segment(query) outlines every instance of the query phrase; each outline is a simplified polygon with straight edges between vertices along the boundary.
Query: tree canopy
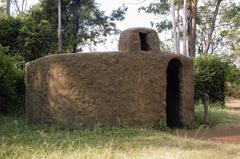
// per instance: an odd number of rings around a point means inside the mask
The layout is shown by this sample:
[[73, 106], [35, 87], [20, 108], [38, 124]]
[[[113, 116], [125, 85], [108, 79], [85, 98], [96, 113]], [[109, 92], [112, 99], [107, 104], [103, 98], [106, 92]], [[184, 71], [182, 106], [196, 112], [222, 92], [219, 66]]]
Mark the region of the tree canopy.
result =
[[[206, 54], [219, 53], [224, 54], [232, 52], [239, 52], [239, 39], [240, 25], [239, 21], [240, 13], [240, 1], [222, 0], [215, 1], [207, 0], [199, 1], [197, 6], [196, 21], [196, 52], [199, 54]], [[170, 5], [171, 7], [170, 1], [166, 0], [159, 0], [155, 1], [148, 6], [143, 6], [138, 9], [147, 13], [152, 14], [158, 17], [159, 21], [152, 22], [152, 26], [156, 28], [159, 33], [168, 31], [172, 31], [173, 26], [171, 22], [171, 18], [169, 15], [171, 14]], [[182, 40], [182, 28], [184, 18], [181, 12], [176, 14], [180, 17], [175, 22], [180, 24], [179, 34], [180, 36], [180, 40]], [[183, 0], [174, 0], [174, 7], [177, 13], [183, 9]], [[173, 36], [167, 41], [171, 42], [173, 40]], [[191, 7], [188, 7], [188, 12], [190, 12]], [[197, 0], [192, 0], [187, 3], [193, 2]], [[208, 44], [209, 44], [209, 49], [206, 49]]]
[[[99, 10], [98, 6], [94, 0], [62, 0], [62, 8], [61, 6], [62, 14], [62, 18], [63, 40], [63, 49], [68, 51], [73, 52], [81, 51], [82, 46], [84, 46], [89, 40], [95, 44], [104, 40], [103, 38], [110, 34], [114, 34], [118, 31], [114, 22], [116, 20], [124, 20], [124, 13], [128, 9], [124, 7], [120, 7], [113, 11], [111, 15], [107, 16], [104, 11]], [[57, 1], [43, 0], [41, 4], [36, 11], [40, 12], [41, 18], [51, 22], [52, 29], [57, 29]]]
[[[47, 54], [49, 54], [57, 52], [57, 34], [58, 14], [57, 1], [47, 0], [42, 0], [29, 11], [24, 14], [21, 14], [16, 17], [11, 17], [1, 14], [0, 18], [1, 22], [0, 27], [0, 44], [9, 48], [10, 54], [19, 54], [23, 56], [26, 62], [27, 61], [33, 60]], [[94, 0], [62, 0], [62, 13], [63, 43], [63, 52], [80, 52], [83, 46], [90, 42], [94, 44], [105, 41], [107, 35], [117, 34], [119, 30], [116, 28], [115, 21], [124, 19], [124, 15], [127, 9], [127, 8], [123, 6], [113, 10], [111, 15], [105, 15], [105, 12], [100, 10]]]

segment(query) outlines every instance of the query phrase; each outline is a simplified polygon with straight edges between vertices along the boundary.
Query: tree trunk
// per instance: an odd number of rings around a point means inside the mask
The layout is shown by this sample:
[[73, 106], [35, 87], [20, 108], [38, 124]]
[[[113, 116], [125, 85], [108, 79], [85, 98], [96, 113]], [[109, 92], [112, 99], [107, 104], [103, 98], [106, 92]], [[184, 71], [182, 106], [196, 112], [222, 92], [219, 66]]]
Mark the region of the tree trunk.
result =
[[197, 2], [199, 1], [195, 0], [190, 0], [188, 4], [188, 15], [187, 13], [188, 19], [187, 17], [188, 21], [188, 52], [190, 57], [193, 58], [195, 57], [196, 47], [196, 20], [197, 6]]
[[186, 43], [187, 39], [187, 0], [184, 0], [184, 14], [183, 12], [184, 18], [184, 22], [183, 26], [184, 24], [183, 39], [183, 54], [188, 57], [189, 57], [189, 54], [187, 52], [187, 47]]
[[187, 14], [187, 30], [188, 28], [187, 33], [187, 39], [188, 49], [188, 53], [191, 57], [191, 53], [192, 47], [191, 49], [192, 45], [192, 22], [191, 24], [192, 18], [192, 0], [189, 0], [187, 4], [187, 9], [188, 7]]
[[192, 43], [190, 55], [191, 58], [195, 58], [196, 50], [196, 37], [197, 39], [196, 34], [196, 20], [197, 14], [196, 16], [197, 12], [197, 6], [198, 0], [193, 0], [192, 3], [192, 22], [191, 20], [192, 24], [192, 41], [191, 45]]
[[175, 12], [174, 5], [174, 0], [171, 0], [171, 4], [172, 18], [173, 31], [174, 39], [174, 53], [178, 53], [177, 48], [177, 39], [176, 24]]
[[10, 16], [10, 12], [11, 0], [7, 0], [6, 3], [7, 3], [6, 6], [6, 15], [9, 16]]
[[25, 12], [27, 7], [28, 0], [21, 0], [19, 3], [19, 0], [14, 0], [11, 2], [15, 5], [16, 9], [16, 12], [15, 10], [16, 14], [20, 14]]
[[13, 1], [16, 8], [16, 12], [17, 14], [21, 13], [21, 11], [18, 4], [17, 0], [15, 0]]
[[179, 21], [180, 13], [179, 15], [180, 10], [180, 6], [178, 5], [180, 5], [178, 1], [177, 6], [177, 20], [176, 18], [177, 26], [177, 53], [180, 54], [180, 25], [179, 27], [180, 23], [179, 25], [180, 19]]
[[217, 17], [220, 5], [222, 1], [223, 0], [218, 0], [216, 6], [213, 16], [212, 23], [211, 22], [210, 32], [209, 32], [206, 46], [204, 50], [204, 53], [207, 54], [209, 50], [209, 49], [212, 39], [213, 32], [215, 28], [216, 17]]
[[61, 0], [58, 0], [58, 51], [61, 52], [62, 50], [62, 30], [61, 15]]

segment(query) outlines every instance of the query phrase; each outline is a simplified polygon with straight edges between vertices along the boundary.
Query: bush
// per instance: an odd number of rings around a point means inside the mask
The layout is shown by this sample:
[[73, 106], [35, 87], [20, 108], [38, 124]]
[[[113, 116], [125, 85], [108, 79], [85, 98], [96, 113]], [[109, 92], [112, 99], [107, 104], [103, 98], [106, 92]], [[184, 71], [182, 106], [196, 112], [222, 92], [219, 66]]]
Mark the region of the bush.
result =
[[24, 15], [24, 16], [18, 18], [21, 20], [22, 26], [19, 30], [19, 34], [17, 38], [17, 42], [18, 44], [17, 49], [18, 51], [24, 59], [26, 61], [31, 61], [46, 55], [50, 53], [54, 53], [55, 52], [57, 47], [55, 42], [56, 38], [55, 38], [49, 22], [45, 20], [36, 21], [32, 16], [28, 15]]
[[209, 95], [210, 102], [220, 102], [224, 103], [225, 93], [224, 89], [227, 71], [229, 66], [227, 62], [223, 61], [221, 57], [214, 55], [203, 55], [198, 57], [194, 60], [194, 64], [195, 72], [194, 71], [195, 79], [195, 98], [200, 100], [203, 96], [205, 92]]
[[233, 54], [229, 56], [227, 56], [223, 59], [228, 62], [228, 67], [226, 76], [225, 91], [227, 96], [230, 96], [236, 98], [240, 98], [240, 71], [239, 67], [237, 67], [236, 63], [237, 63], [236, 59], [238, 58]]
[[[7, 113], [18, 113], [23, 111], [24, 95], [24, 79], [23, 72], [18, 66], [18, 65], [20, 58], [16, 56], [12, 56], [6, 55], [1, 52], [0, 53], [0, 112]], [[0, 46], [0, 51], [3, 50], [1, 44]]]
[[52, 31], [50, 26], [51, 26], [49, 22], [45, 20], [40, 20], [36, 19], [30, 14], [24, 14], [15, 18], [16, 17], [11, 17], [3, 15], [0, 14], [0, 44], [5, 47], [8, 47], [8, 54], [11, 55], [21, 55], [22, 57], [25, 61], [29, 61], [34, 60], [50, 53], [54, 53], [56, 50], [56, 40], [54, 32]]
[[9, 54], [15, 55], [17, 51], [18, 51], [16, 47], [18, 46], [17, 38], [19, 34], [19, 30], [21, 26], [21, 23], [19, 19], [10, 16], [2, 15], [0, 13], [0, 43], [1, 45], [9, 48]]

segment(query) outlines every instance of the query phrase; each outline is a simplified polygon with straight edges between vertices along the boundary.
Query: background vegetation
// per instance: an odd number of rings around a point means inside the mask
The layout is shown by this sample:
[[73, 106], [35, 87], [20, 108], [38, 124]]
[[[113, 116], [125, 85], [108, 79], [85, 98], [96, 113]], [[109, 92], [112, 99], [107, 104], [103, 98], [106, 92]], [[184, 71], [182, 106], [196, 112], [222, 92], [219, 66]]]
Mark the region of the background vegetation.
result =
[[[0, 13], [0, 78], [1, 82], [0, 87], [0, 111], [6, 113], [15, 112], [22, 112], [24, 105], [24, 84], [23, 73], [24, 63], [49, 54], [58, 53], [57, 26], [58, 28], [58, 14], [57, 1], [46, 0], [42, 0], [26, 12], [22, 6], [22, 10], [17, 10], [16, 15], [11, 17], [8, 13], [8, 6], [0, 6]], [[230, 3], [226, 0], [221, 0], [217, 14], [219, 18], [215, 22], [212, 14], [216, 9], [216, 2], [207, 0], [197, 5], [198, 11], [196, 14], [196, 32], [197, 36], [196, 43], [196, 53], [198, 56], [194, 59], [195, 75], [195, 96], [197, 100], [201, 99], [204, 93], [208, 93], [212, 102], [224, 102], [225, 96], [229, 96], [240, 97], [240, 81], [239, 83], [240, 74], [238, 61], [239, 47], [239, 29], [240, 19], [238, 2], [232, 2]], [[92, 44], [96, 44], [104, 41], [108, 35], [120, 33], [116, 27], [115, 21], [124, 20], [124, 16], [127, 8], [123, 6], [115, 9], [110, 15], [105, 15], [105, 13], [99, 9], [94, 0], [87, 0], [83, 1], [77, 0], [62, 0], [61, 11], [62, 9], [62, 40], [63, 44], [61, 52], [80, 52], [85, 45]], [[161, 1], [152, 3], [148, 6], [140, 7], [139, 10], [151, 14], [158, 16], [165, 16], [171, 13], [171, 5], [169, 1], [161, 0]], [[169, 19], [164, 19], [156, 23], [152, 23], [153, 27], [156, 27], [159, 33], [171, 30], [173, 26]], [[209, 52], [204, 52], [205, 45], [208, 38], [207, 36], [213, 22], [215, 25]], [[176, 0], [174, 4], [175, 13], [184, 10], [183, 1]], [[178, 26], [183, 24], [183, 17], [179, 13], [178, 22]], [[182, 40], [182, 31], [178, 29], [179, 39]], [[4, 3], [8, 4], [9, 0], [2, 0]], [[165, 43], [164, 48], [170, 48]]]

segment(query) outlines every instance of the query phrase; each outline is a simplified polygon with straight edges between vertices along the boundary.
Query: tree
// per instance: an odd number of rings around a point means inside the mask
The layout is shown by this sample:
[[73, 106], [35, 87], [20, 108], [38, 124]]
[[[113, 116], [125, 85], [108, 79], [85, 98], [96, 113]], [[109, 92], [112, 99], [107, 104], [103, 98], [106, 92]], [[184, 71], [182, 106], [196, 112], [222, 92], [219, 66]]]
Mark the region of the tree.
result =
[[187, 43], [186, 45], [187, 39], [187, 23], [188, 25], [187, 16], [187, 0], [184, 0], [184, 13], [183, 11], [184, 19], [184, 24], [183, 39], [183, 53], [185, 56], [189, 56], [187, 54]]
[[[57, 1], [43, 0], [42, 2], [32, 8], [28, 13], [20, 14], [16, 17], [9, 17], [2, 15], [0, 17], [0, 44], [5, 47], [9, 47], [9, 54], [14, 55], [19, 54], [23, 57], [24, 61], [31, 61], [48, 54], [56, 53], [58, 49], [58, 36], [57, 32], [58, 24], [58, 5]], [[111, 16], [106, 16], [104, 12], [99, 10], [93, 0], [87, 0], [83, 1], [77, 0], [62, 0], [61, 11], [62, 9], [62, 25], [64, 30], [62, 31], [63, 39], [63, 50], [67, 52], [78, 52], [88, 42], [96, 43], [103, 40], [107, 35], [118, 32], [115, 26], [114, 20], [124, 20], [123, 16], [127, 8], [114, 10]]]
[[19, 62], [21, 59], [17, 56], [13, 56], [7, 55], [9, 51], [8, 47], [5, 47], [0, 44], [0, 112], [3, 113], [17, 112], [24, 109], [23, 104], [24, 106], [24, 82], [23, 71], [18, 67]]
[[[93, 41], [93, 44], [104, 41], [107, 35], [117, 33], [117, 30], [114, 21], [117, 20], [123, 20], [126, 9], [125, 7], [114, 10], [111, 16], [106, 16], [103, 11], [99, 10], [94, 0], [61, 0], [62, 7], [61, 5], [62, 19], [62, 36], [63, 40], [62, 42], [64, 51], [76, 52], [81, 51], [87, 40]], [[53, 30], [57, 28], [58, 23], [57, 19], [58, 15], [57, 1], [47, 0], [43, 0], [41, 4], [42, 14], [42, 18], [50, 22], [51, 22]]]
[[17, 17], [14, 17], [3, 15], [0, 16], [0, 44], [4, 47], [8, 47], [8, 50], [9, 48], [8, 54], [13, 56], [16, 55], [21, 55], [25, 61], [30, 61], [50, 53], [54, 53], [54, 51], [56, 48], [55, 44], [53, 39], [54, 39], [53, 31], [49, 22], [45, 20], [40, 20], [33, 18], [33, 14], [28, 14]]
[[6, 0], [6, 4], [7, 2], [6, 7], [6, 15], [9, 16], [10, 16], [10, 10], [11, 0]]
[[59, 52], [62, 51], [62, 29], [61, 14], [61, 0], [58, 0], [58, 50]]
[[[14, 16], [17, 15], [18, 15], [26, 12], [27, 8], [27, 4], [28, 0], [0, 0], [0, 4], [3, 4], [1, 5], [0, 6], [0, 11], [6, 13], [7, 16], [11, 16], [11, 12]], [[14, 10], [11, 9], [14, 7]]]
[[206, 42], [206, 46], [204, 52], [204, 53], [208, 53], [208, 52], [210, 45], [212, 37], [215, 27], [216, 20], [218, 13], [220, 5], [222, 1], [223, 0], [217, 0], [215, 11], [214, 11], [211, 24], [210, 31], [209, 30], [208, 38]]
[[189, 0], [188, 3], [188, 13], [187, 17], [188, 21], [188, 34], [187, 32], [188, 38], [188, 52], [190, 57], [194, 58], [196, 53], [196, 37], [197, 39], [196, 34], [196, 20], [197, 8], [198, 0]]
[[[239, 26], [240, 26], [239, 20], [240, 14], [240, 1], [224, 0], [216, 0], [218, 1], [204, 0], [198, 4], [198, 0], [187, 0], [187, 34], [182, 29], [179, 33], [178, 24], [185, 26], [184, 13], [183, 14], [183, 20], [180, 13], [179, 21], [176, 17], [177, 34], [180, 35], [180, 40], [183, 40], [183, 48], [185, 48], [184, 40], [185, 38], [184, 36], [187, 35], [187, 41], [186, 47], [188, 47], [188, 53], [190, 57], [195, 57], [195, 54], [201, 54], [205, 53], [208, 54], [219, 53], [224, 54], [222, 53], [240, 52], [239, 45], [239, 34], [240, 30]], [[160, 21], [156, 22], [151, 22], [152, 26], [156, 27], [159, 33], [165, 32], [169, 33], [169, 31], [173, 29], [173, 24], [169, 20], [169, 16], [167, 16], [171, 14], [170, 8], [171, 8], [169, 1], [165, 0], [160, 0], [153, 3], [146, 7], [140, 7], [139, 11], [140, 10], [153, 14], [159, 17]], [[182, 0], [175, 0], [175, 10], [181, 9]], [[174, 35], [170, 40], [174, 40]], [[181, 4], [179, 5], [176, 8], [176, 4]], [[182, 35], [184, 39], [181, 39]]]
[[240, 52], [240, 26], [240, 3], [228, 3], [228, 6], [222, 9], [220, 16], [221, 18], [220, 22], [224, 27], [222, 31], [221, 29], [220, 36], [224, 38], [223, 39], [222, 43], [229, 46], [230, 51], [231, 49], [239, 58]]
[[[163, 33], [163, 31], [166, 35], [168, 32], [169, 31], [171, 31], [173, 27], [172, 22], [168, 19], [168, 15], [171, 15], [171, 3], [168, 2], [168, 0], [159, 0], [159, 2], [153, 2], [151, 3], [147, 6], [142, 6], [138, 8], [139, 12], [143, 11], [144, 12], [149, 14], [153, 14], [157, 19], [161, 19], [160, 20], [156, 22], [154, 21], [151, 22], [152, 27], [155, 27], [158, 33]], [[172, 38], [168, 39], [165, 39], [165, 43], [168, 42], [172, 43]]]
[[14, 55], [17, 53], [17, 49], [16, 48], [18, 45], [17, 39], [19, 34], [19, 31], [21, 27], [21, 21], [19, 19], [9, 16], [4, 15], [0, 15], [0, 44], [4, 47], [8, 47], [9, 49], [9, 54]]
[[[172, 31], [173, 35], [174, 47], [175, 52], [180, 52], [180, 42], [183, 35], [183, 53], [184, 55], [194, 57], [195, 55], [195, 37], [196, 39], [195, 32], [195, 23], [197, 0], [188, 0], [190, 1], [182, 0], [172, 0], [170, 5], [169, 1], [165, 0], [159, 0], [161, 1], [157, 2], [150, 3], [150, 5], [146, 7], [141, 7], [139, 8], [140, 12], [142, 10], [146, 12], [146, 13], [150, 13], [156, 15], [160, 15], [161, 19], [164, 19], [159, 22], [152, 22], [152, 25], [156, 27], [159, 33], [169, 30], [173, 29]], [[171, 7], [172, 20], [172, 24], [169, 20], [168, 16], [170, 13], [170, 9]], [[181, 8], [182, 10], [183, 8], [183, 19], [180, 13]], [[180, 30], [180, 26], [183, 26], [183, 30]], [[186, 44], [186, 40], [188, 37], [188, 45]], [[188, 47], [188, 53], [186, 50], [187, 45]], [[175, 18], [175, 11], [177, 16]], [[186, 12], [188, 12], [187, 16]]]
[[[217, 8], [217, 3], [214, 1], [207, 0], [198, 7], [197, 20], [197, 33], [198, 37], [197, 42], [197, 52], [200, 54], [212, 54], [216, 53], [221, 54], [228, 54], [232, 52], [239, 43], [238, 36], [240, 30], [239, 25], [240, 27], [240, 2], [235, 2], [228, 0], [221, 1], [221, 5]], [[213, 13], [215, 16], [217, 12], [217, 17], [214, 19]], [[210, 29], [214, 27], [214, 30]]]
[[0, 0], [0, 12], [7, 15], [8, 16], [10, 16], [10, 10], [11, 0]]
[[[19, 54], [23, 57], [25, 61], [29, 61], [34, 60], [43, 56], [50, 54], [55, 53], [57, 49], [56, 36], [56, 30], [52, 30], [51, 25], [51, 23], [43, 19], [37, 19], [37, 16], [32, 14], [27, 14], [19, 17], [18, 18], [21, 22], [21, 28], [19, 29], [19, 33], [17, 37], [17, 43], [16, 48]], [[37, 14], [36, 12], [33, 14]]]
[[178, 47], [179, 39], [177, 35], [176, 23], [175, 12], [174, 0], [171, 0], [171, 5], [172, 19], [173, 32], [174, 40], [174, 52], [176, 53], [180, 53], [180, 51]]
[[15, 14], [18, 14], [16, 15], [20, 14], [25, 13], [27, 9], [28, 0], [12, 0], [12, 4], [14, 5], [15, 9]]

